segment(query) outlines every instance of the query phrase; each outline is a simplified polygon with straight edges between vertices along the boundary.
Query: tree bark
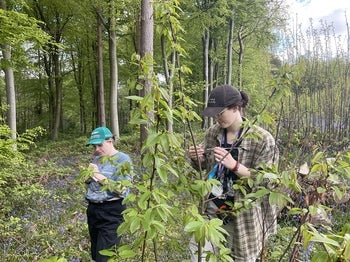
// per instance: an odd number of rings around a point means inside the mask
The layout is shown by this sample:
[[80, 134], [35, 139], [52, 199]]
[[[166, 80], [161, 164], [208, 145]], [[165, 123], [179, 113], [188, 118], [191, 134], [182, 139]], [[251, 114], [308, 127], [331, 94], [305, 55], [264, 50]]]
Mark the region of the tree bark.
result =
[[[16, 139], [17, 135], [16, 116], [16, 94], [15, 87], [14, 74], [13, 70], [10, 65], [11, 61], [11, 46], [5, 43], [6, 44], [1, 45], [2, 52], [4, 61], [8, 62], [4, 69], [6, 90], [7, 102], [9, 107], [7, 111], [8, 125], [10, 128], [12, 132], [11, 133], [11, 137], [12, 139]], [[7, 8], [5, 0], [0, 0], [0, 8], [4, 10], [8, 9]]]
[[[209, 39], [210, 39], [208, 30], [205, 30], [202, 38], [203, 52], [203, 62], [204, 60], [203, 67], [203, 76], [205, 84], [204, 95], [204, 107], [205, 107], [208, 101], [209, 93]], [[206, 117], [203, 118], [202, 128], [206, 128], [208, 125], [208, 118]]]
[[110, 7], [109, 30], [108, 29], [109, 36], [109, 51], [110, 73], [110, 113], [111, 129], [116, 139], [120, 137], [119, 130], [118, 107], [118, 67], [117, 63], [116, 30], [115, 11], [114, 0], [110, 0]]
[[[16, 123], [16, 95], [14, 77], [14, 73], [12, 68], [8, 66], [6, 66], [4, 70], [5, 76], [6, 93], [7, 99], [8, 108], [7, 113], [7, 119], [8, 125], [10, 128], [12, 132], [11, 133], [11, 137], [12, 139], [16, 139], [16, 134], [17, 130]], [[11, 59], [11, 48], [9, 45], [5, 44], [1, 45], [3, 57], [4, 61], [6, 61], [10, 63]]]
[[242, 76], [243, 64], [244, 46], [244, 39], [242, 35], [243, 29], [242, 27], [241, 27], [238, 33], [239, 50], [238, 53], [238, 67], [237, 74], [238, 80], [237, 78], [238, 85], [238, 89], [241, 90], [242, 88], [242, 81], [243, 83]]
[[[154, 27], [153, 12], [153, 5], [151, 0], [142, 0], [141, 11], [141, 41], [140, 52], [141, 58], [144, 64], [145, 70], [143, 70], [144, 74], [144, 78], [143, 83], [144, 88], [140, 92], [142, 97], [146, 96], [151, 90], [153, 86], [152, 82], [153, 68], [153, 40], [154, 30], [153, 25]], [[140, 125], [140, 138], [141, 146], [146, 139], [148, 135], [148, 125]], [[151, 110], [149, 112], [145, 112], [151, 120], [153, 119], [154, 115], [153, 117]]]
[[232, 56], [233, 48], [233, 38], [234, 26], [234, 22], [233, 18], [230, 19], [229, 30], [229, 36], [227, 48], [227, 56], [228, 54], [227, 63], [227, 83], [228, 85], [232, 85], [232, 70], [233, 54]]
[[102, 20], [99, 14], [97, 14], [97, 56], [98, 60], [97, 85], [97, 105], [98, 117], [97, 121], [99, 126], [106, 126], [105, 109], [104, 87], [104, 79], [103, 72], [104, 74], [103, 65], [103, 45], [102, 26], [103, 28]]

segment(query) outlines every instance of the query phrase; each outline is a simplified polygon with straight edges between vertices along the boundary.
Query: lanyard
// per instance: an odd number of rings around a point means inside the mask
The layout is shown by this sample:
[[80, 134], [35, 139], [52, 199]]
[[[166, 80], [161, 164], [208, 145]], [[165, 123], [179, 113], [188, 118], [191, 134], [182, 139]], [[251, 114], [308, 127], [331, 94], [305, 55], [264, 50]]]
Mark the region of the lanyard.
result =
[[[242, 133], [243, 128], [240, 128], [237, 139], [236, 140], [232, 145], [227, 143], [227, 130], [225, 127], [223, 136], [221, 140], [220, 146], [225, 148], [230, 147], [231, 147], [230, 152], [233, 158], [237, 161], [238, 161], [238, 152], [236, 152], [235, 156], [231, 153], [235, 150], [239, 151], [237, 150], [239, 149], [233, 148], [239, 144], [240, 144], [240, 137]], [[218, 167], [217, 173], [219, 176], [223, 173], [224, 169], [225, 168], [223, 164], [220, 163]]]

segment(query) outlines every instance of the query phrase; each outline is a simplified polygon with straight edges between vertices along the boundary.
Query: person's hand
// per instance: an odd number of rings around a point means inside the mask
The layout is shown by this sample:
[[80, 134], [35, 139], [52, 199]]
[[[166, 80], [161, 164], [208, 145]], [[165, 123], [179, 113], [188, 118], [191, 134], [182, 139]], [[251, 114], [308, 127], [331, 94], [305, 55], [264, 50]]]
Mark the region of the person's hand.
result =
[[236, 161], [232, 156], [226, 149], [219, 147], [215, 147], [213, 151], [215, 160], [217, 163], [221, 163], [223, 165], [227, 168], [231, 170], [236, 166]]
[[103, 185], [107, 185], [108, 183], [108, 181], [107, 176], [106, 178], [103, 174], [99, 173], [94, 173], [94, 176], [91, 178], [93, 179], [97, 182]]
[[[202, 146], [195, 146], [197, 147], [191, 146], [189, 149], [189, 157], [193, 160], [197, 160], [197, 155], [198, 153], [198, 157], [200, 160], [203, 159], [205, 151], [204, 150]], [[197, 152], [196, 150], [197, 148]]]
[[98, 167], [96, 164], [90, 163], [88, 167], [93, 169], [93, 174], [92, 178], [93, 180], [102, 184], [106, 184], [104, 183], [107, 182], [107, 178], [102, 174], [99, 172]]
[[90, 163], [89, 166], [90, 169], [91, 167], [94, 173], [99, 172], [98, 166], [96, 164], [92, 163]]

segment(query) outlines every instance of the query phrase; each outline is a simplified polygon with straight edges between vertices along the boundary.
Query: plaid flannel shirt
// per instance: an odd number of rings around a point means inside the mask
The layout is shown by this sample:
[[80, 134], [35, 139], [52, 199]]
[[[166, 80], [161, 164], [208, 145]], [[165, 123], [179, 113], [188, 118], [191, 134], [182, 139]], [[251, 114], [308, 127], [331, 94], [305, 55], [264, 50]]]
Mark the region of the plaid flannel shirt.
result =
[[[230, 223], [235, 233], [232, 249], [235, 258], [246, 259], [254, 257], [258, 257], [262, 249], [264, 242], [269, 235], [276, 233], [277, 227], [277, 207], [270, 205], [267, 197], [262, 201], [257, 203], [252, 207], [246, 210], [239, 212]], [[238, 160], [241, 164], [253, 171], [258, 169], [262, 163], [268, 165], [277, 164], [279, 155], [273, 136], [263, 128], [254, 125], [249, 128], [245, 127], [242, 133], [243, 139], [239, 147]], [[217, 123], [206, 130], [204, 144], [204, 149], [220, 146], [224, 131]], [[202, 163], [202, 168], [209, 172], [215, 164], [214, 155], [212, 151], [206, 154]], [[234, 194], [235, 202], [242, 200], [243, 196], [239, 190], [234, 190]], [[213, 210], [207, 210], [209, 217], [216, 217], [215, 212], [213, 215]], [[193, 165], [198, 168], [198, 163], [193, 162]], [[252, 172], [252, 178], [254, 178], [254, 172]]]

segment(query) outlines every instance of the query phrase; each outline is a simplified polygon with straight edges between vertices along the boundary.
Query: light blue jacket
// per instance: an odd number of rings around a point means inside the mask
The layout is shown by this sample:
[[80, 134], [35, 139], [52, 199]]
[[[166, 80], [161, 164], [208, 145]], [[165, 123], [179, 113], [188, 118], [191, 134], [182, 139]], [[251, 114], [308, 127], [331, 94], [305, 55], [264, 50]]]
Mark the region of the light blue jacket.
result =
[[[97, 156], [93, 159], [92, 163], [96, 164], [100, 173], [104, 175], [107, 179], [116, 181], [121, 180], [132, 180], [131, 174], [120, 174], [121, 169], [121, 165], [126, 162], [132, 163], [131, 158], [126, 154], [121, 152], [117, 152], [114, 156], [108, 157], [108, 159], [105, 157]], [[88, 201], [95, 202], [100, 202], [107, 201], [113, 198], [125, 198], [129, 193], [130, 189], [128, 187], [122, 194], [118, 194], [105, 189], [102, 189], [102, 185], [92, 179], [88, 186], [87, 192], [85, 197]]]

